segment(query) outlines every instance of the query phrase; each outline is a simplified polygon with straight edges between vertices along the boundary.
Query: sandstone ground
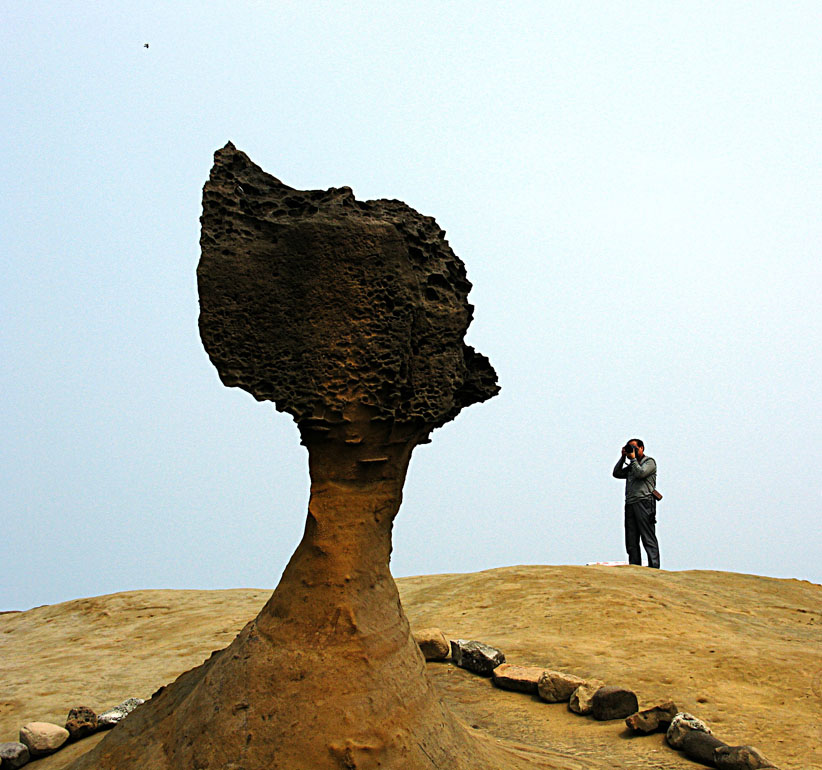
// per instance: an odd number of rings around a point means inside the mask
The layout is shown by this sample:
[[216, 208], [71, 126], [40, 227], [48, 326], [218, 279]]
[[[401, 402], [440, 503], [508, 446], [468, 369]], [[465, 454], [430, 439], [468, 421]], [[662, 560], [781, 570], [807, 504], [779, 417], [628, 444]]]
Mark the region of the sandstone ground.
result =
[[[782, 770], [822, 769], [822, 587], [806, 582], [709, 571], [666, 572], [633, 567], [522, 566], [467, 574], [423, 576], [397, 580], [411, 627], [440, 626], [450, 638], [477, 639], [503, 649], [510, 663], [542, 666], [633, 688], [643, 708], [666, 698], [709, 723], [718, 737], [730, 744], [753, 743]], [[83, 704], [100, 712], [131, 696], [145, 697], [229, 643], [269, 598], [270, 590], [239, 589], [220, 591], [147, 590], [83, 599], [0, 616], [0, 741], [16, 740], [19, 726], [34, 719], [62, 724], [70, 707]], [[622, 722], [599, 722], [569, 713], [563, 704], [544, 704], [537, 697], [495, 689], [491, 682], [445, 663], [429, 663], [427, 669], [452, 711], [482, 739], [501, 744], [545, 767], [575, 768], [617, 767], [658, 770], [698, 767], [665, 745], [662, 735], [630, 737]], [[37, 763], [38, 770], [60, 770], [102, 738], [100, 733]]]

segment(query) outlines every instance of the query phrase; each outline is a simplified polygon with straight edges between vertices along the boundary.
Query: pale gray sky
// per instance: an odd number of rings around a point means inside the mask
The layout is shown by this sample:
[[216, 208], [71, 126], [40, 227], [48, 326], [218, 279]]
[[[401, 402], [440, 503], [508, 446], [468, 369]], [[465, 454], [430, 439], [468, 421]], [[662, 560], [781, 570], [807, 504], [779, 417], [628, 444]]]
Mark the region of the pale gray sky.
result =
[[5, 128], [0, 174], [0, 245], [2, 256], [2, 514], [0, 610], [138, 588], [273, 587], [302, 533], [308, 490], [306, 457], [290, 418], [220, 382], [198, 339], [196, 282], [201, 189], [216, 149], [230, 139], [259, 165], [293, 187], [352, 186], [358, 198], [396, 197], [437, 220], [468, 267], [476, 318], [467, 338], [497, 367], [501, 396], [467, 410], [415, 452], [394, 539], [395, 576], [476, 570], [512, 564], [572, 564], [624, 558], [620, 483], [609, 475], [623, 442], [638, 435], [659, 464], [659, 532], [663, 568], [728, 570], [822, 582], [820, 413], [822, 321], [822, 6], [817, 2], [353, 2], [61, 3], [28, 1], [0, 9], [0, 86]]

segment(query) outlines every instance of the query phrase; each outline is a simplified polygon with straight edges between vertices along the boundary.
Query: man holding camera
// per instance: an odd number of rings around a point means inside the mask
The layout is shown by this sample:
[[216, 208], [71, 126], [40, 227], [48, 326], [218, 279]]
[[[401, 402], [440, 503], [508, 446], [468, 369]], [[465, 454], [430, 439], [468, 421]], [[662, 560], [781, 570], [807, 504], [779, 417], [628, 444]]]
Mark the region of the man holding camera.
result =
[[613, 470], [613, 477], [626, 480], [625, 497], [625, 541], [630, 565], [641, 565], [640, 539], [647, 555], [648, 567], [660, 568], [659, 548], [655, 530], [656, 518], [656, 501], [661, 498], [656, 491], [657, 466], [653, 458], [646, 456], [644, 452], [644, 443], [638, 439], [632, 439], [621, 449], [621, 456]]

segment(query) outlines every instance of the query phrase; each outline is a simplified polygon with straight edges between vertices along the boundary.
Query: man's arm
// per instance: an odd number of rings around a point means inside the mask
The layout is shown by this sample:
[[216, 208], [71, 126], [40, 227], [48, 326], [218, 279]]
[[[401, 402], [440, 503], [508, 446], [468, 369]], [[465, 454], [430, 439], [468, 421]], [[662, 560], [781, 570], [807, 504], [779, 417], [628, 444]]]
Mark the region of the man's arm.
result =
[[614, 467], [612, 475], [616, 478], [620, 479], [624, 479], [628, 477], [628, 469], [630, 466], [624, 467], [625, 457], [624, 449], [622, 455]]
[[641, 465], [635, 461], [629, 464], [626, 470], [627, 475], [629, 475], [635, 478], [646, 478], [656, 471], [656, 465], [653, 458], [649, 458]]

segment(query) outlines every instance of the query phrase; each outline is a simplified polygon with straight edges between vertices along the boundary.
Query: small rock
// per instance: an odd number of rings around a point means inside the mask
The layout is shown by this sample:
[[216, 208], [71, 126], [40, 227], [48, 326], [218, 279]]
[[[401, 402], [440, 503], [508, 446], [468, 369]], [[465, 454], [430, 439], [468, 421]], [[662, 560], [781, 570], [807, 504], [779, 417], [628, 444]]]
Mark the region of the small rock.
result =
[[753, 747], [748, 745], [740, 746], [726, 746], [718, 747], [714, 753], [714, 764], [721, 770], [763, 770], [773, 767], [772, 763]]
[[684, 735], [691, 731], [698, 731], [710, 734], [712, 732], [706, 724], [694, 716], [686, 712], [679, 712], [674, 717], [666, 733], [666, 739], [669, 745], [675, 748], [680, 748], [682, 739]]
[[520, 666], [504, 663], [494, 669], [492, 675], [492, 683], [502, 689], [537, 694], [539, 680], [544, 672], [544, 668], [528, 666]]
[[545, 701], [554, 703], [561, 702], [568, 702], [574, 691], [581, 685], [585, 683], [584, 679], [562, 672], [550, 670], [545, 670], [538, 683], [538, 694]]
[[451, 640], [451, 657], [455, 665], [484, 676], [490, 676], [495, 667], [505, 662], [505, 655], [498, 649], [477, 641]]
[[604, 721], [618, 719], [624, 719], [638, 711], [638, 702], [636, 694], [632, 691], [626, 688], [615, 686], [603, 686], [594, 693], [591, 702], [591, 715], [599, 721]]
[[15, 770], [27, 764], [30, 760], [30, 753], [28, 748], [25, 744], [18, 742], [4, 742], [0, 744], [0, 761], [4, 770], [8, 768], [11, 770]]
[[449, 642], [443, 633], [439, 628], [432, 627], [418, 630], [413, 632], [413, 636], [423, 655], [426, 660], [444, 660], [449, 656], [450, 650]]
[[20, 742], [27, 746], [32, 757], [44, 756], [57, 750], [69, 739], [69, 732], [64, 728], [54, 724], [45, 722], [31, 722], [20, 728]]
[[145, 702], [142, 698], [130, 698], [98, 716], [98, 724], [101, 729], [109, 729], [113, 727], [123, 719], [136, 708]]
[[65, 727], [68, 731], [70, 735], [70, 740], [75, 741], [83, 738], [99, 730], [97, 714], [91, 709], [84, 706], [78, 706], [71, 709], [67, 717]]
[[626, 718], [626, 724], [633, 732], [649, 734], [660, 729], [666, 729], [670, 724], [677, 713], [677, 707], [672, 701], [666, 701], [650, 708], [638, 712]]
[[569, 701], [569, 709], [575, 713], [582, 715], [590, 714], [592, 709], [591, 702], [596, 691], [605, 685], [603, 681], [594, 679], [586, 681], [574, 690]]
[[701, 762], [709, 766], [714, 766], [714, 753], [715, 749], [726, 746], [726, 744], [711, 734], [698, 730], [690, 730], [683, 735], [680, 742], [680, 748], [688, 758]]

